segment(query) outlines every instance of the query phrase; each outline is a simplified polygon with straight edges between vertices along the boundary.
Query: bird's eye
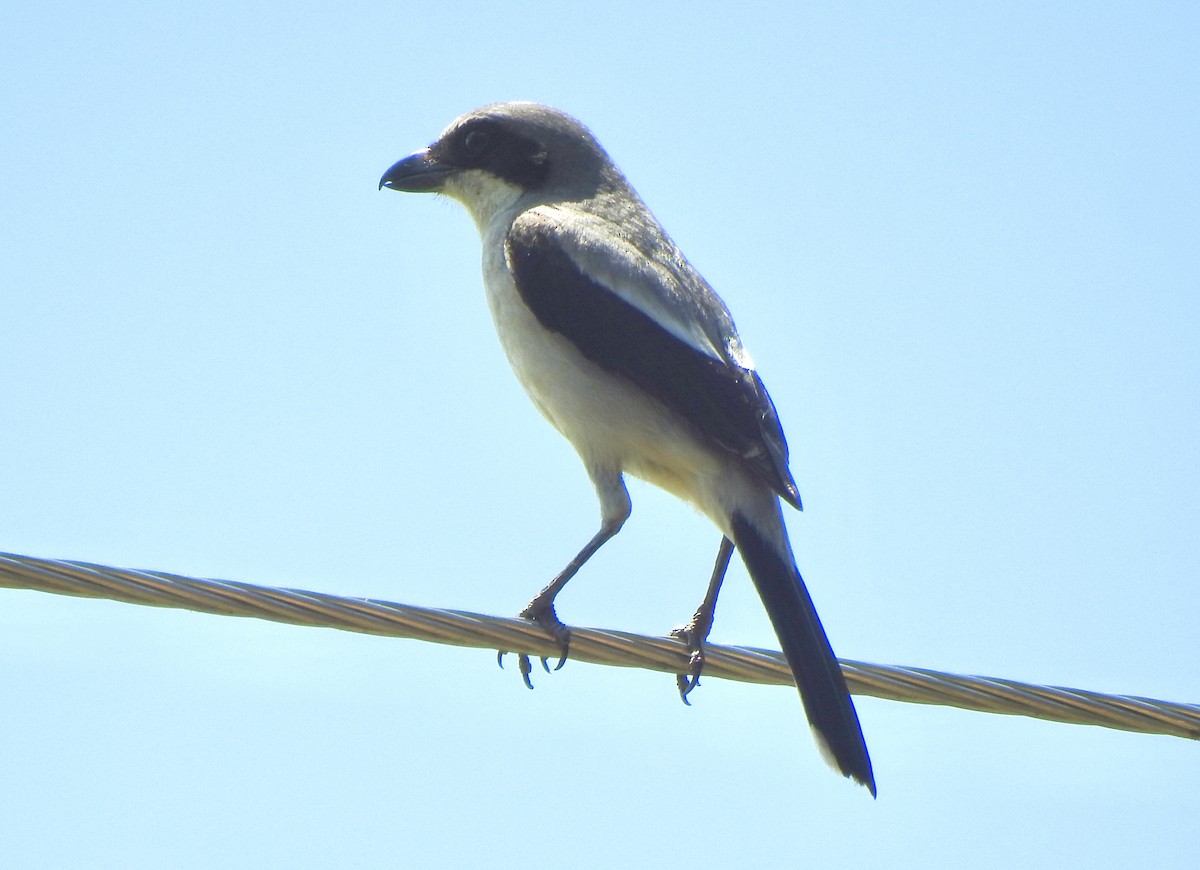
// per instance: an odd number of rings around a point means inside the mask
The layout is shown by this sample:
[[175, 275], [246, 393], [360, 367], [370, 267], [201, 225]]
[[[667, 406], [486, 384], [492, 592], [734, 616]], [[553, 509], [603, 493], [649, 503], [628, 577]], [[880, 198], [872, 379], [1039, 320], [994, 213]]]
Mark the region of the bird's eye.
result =
[[463, 145], [468, 154], [476, 157], [480, 156], [487, 151], [491, 144], [492, 139], [490, 134], [486, 131], [482, 130], [473, 130], [467, 134], [463, 141]]

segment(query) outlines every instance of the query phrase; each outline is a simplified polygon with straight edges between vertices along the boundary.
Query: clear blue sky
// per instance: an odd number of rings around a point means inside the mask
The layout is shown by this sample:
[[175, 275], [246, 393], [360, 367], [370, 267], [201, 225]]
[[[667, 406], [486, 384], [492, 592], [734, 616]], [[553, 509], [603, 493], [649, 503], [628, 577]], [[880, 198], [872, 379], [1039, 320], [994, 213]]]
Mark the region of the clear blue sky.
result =
[[[527, 403], [499, 352], [481, 291], [476, 230], [454, 203], [375, 191], [380, 173], [470, 107], [501, 99], [535, 99], [566, 109], [590, 125], [685, 251], [728, 302], [781, 412], [806, 510], [789, 521], [800, 562], [840, 656], [1185, 701], [1200, 701], [1200, 53], [1200, 13], [1194, 4], [949, 4], [734, 7], [715, 13], [694, 4], [340, 4], [338, 9], [243, 3], [9, 4], [0, 33], [0, 313], [0, 550], [513, 615], [595, 529], [597, 505], [575, 455]], [[793, 690], [707, 680], [685, 709], [669, 676], [572, 663], [528, 692], [485, 652], [0, 589], [0, 862], [9, 867], [446, 866], [931, 867], [1191, 866], [1200, 847], [1196, 792], [1200, 744], [1174, 739], [865, 699], [858, 704], [879, 779], [878, 802], [823, 767]], [[633, 519], [559, 599], [567, 622], [660, 634], [687, 619], [702, 595], [718, 539], [705, 521], [669, 497], [635, 484]], [[771, 630], [741, 568], [731, 574], [712, 636], [720, 642], [774, 646]]]

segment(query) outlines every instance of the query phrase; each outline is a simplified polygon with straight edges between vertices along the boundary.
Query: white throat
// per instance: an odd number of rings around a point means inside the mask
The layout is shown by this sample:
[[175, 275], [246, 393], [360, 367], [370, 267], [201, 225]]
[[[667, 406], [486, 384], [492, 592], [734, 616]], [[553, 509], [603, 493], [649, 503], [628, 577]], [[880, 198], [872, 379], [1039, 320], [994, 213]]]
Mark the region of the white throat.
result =
[[470, 213], [481, 235], [486, 235], [486, 231], [504, 212], [512, 212], [525, 192], [522, 188], [504, 181], [489, 173], [481, 170], [469, 170], [456, 174], [448, 179], [442, 190], [444, 194], [460, 202]]

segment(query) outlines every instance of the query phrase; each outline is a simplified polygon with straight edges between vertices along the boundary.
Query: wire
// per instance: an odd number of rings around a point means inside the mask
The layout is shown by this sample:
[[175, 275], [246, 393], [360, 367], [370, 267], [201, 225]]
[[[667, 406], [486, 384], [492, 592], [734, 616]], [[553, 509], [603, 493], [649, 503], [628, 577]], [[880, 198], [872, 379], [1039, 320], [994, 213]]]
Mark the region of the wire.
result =
[[[0, 586], [234, 616], [252, 617], [280, 622], [553, 657], [558, 645], [531, 621], [431, 608], [229, 581], [189, 578], [157, 571], [119, 569], [75, 561], [50, 560], [0, 553]], [[956, 675], [921, 668], [880, 665], [841, 659], [851, 693], [898, 701], [942, 705], [984, 712], [1008, 714], [1200, 740], [1200, 706], [1025, 683], [1004, 679]], [[599, 664], [642, 668], [673, 674], [687, 671], [688, 654], [681, 640], [590, 628], [572, 628], [571, 659]], [[792, 678], [782, 654], [762, 649], [705, 644], [705, 676], [768, 684], [792, 684]]]

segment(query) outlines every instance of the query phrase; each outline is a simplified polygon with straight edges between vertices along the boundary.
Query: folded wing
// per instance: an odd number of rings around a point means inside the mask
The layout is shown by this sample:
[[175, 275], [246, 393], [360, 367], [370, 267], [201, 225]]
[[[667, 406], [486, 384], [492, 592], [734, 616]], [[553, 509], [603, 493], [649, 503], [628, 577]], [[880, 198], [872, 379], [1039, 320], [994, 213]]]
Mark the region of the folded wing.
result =
[[[572, 223], [556, 212], [552, 219], [535, 209], [518, 217], [506, 237], [506, 255], [520, 296], [544, 327], [569, 339], [589, 360], [615, 375], [625, 378], [686, 420], [702, 440], [744, 462], [747, 468], [793, 506], [800, 508], [798, 491], [787, 467], [788, 448], [771, 399], [743, 351], [729, 315], [714, 293], [690, 267], [672, 269], [650, 261], [630, 245], [628, 251], [614, 246], [614, 235], [590, 233], [587, 219]], [[684, 281], [699, 282], [700, 286], [680, 287]]]

